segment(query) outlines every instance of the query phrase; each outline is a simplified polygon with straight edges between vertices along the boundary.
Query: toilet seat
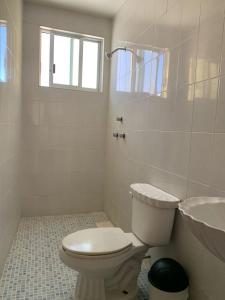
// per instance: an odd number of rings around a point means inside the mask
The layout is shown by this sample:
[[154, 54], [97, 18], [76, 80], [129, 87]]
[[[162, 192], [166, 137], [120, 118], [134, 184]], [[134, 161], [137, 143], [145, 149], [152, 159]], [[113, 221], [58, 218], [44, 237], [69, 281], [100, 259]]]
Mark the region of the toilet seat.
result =
[[87, 256], [101, 256], [119, 253], [123, 252], [128, 249], [132, 246], [132, 242], [124, 232], [119, 228], [111, 227], [113, 228], [96, 228], [81, 230], [71, 234], [65, 237], [62, 242], [62, 246], [65, 251], [71, 253], [72, 255]]

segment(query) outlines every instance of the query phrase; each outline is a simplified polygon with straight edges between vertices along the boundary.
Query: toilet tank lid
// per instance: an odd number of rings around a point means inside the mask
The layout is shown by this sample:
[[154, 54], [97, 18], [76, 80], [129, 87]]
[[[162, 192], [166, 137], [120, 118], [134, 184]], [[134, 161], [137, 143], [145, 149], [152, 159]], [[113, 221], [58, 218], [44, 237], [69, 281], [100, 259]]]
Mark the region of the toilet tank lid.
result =
[[164, 191], [163, 191], [156, 187], [149, 184], [137, 183], [130, 185], [132, 197], [136, 199], [144, 202], [152, 206], [160, 208], [177, 208], [180, 201], [178, 198]]

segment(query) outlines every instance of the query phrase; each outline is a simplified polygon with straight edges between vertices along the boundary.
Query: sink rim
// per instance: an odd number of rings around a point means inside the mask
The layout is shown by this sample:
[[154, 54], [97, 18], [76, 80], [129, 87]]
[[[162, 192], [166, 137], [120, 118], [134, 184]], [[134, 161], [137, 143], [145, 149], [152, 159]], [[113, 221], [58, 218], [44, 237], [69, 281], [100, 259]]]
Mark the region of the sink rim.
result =
[[195, 217], [190, 213], [190, 209], [196, 206], [198, 206], [206, 204], [211, 204], [213, 205], [219, 203], [224, 203], [225, 206], [225, 198], [221, 197], [191, 197], [184, 200], [179, 203], [179, 211], [181, 212], [182, 216], [189, 219], [194, 222], [196, 222], [203, 225], [204, 226], [206, 226], [214, 230], [220, 231], [221, 233], [225, 233], [225, 228], [223, 229], [220, 228], [200, 219], [200, 218]]

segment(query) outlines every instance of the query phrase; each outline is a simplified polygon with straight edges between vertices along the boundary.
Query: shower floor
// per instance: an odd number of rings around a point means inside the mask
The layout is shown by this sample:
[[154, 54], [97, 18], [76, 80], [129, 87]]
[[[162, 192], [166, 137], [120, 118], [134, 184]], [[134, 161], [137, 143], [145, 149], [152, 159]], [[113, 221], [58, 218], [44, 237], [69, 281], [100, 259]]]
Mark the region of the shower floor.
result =
[[[39, 217], [26, 217], [21, 220], [16, 237], [6, 262], [0, 283], [0, 299], [5, 300], [72, 300], [72, 296], [76, 285], [77, 272], [70, 269], [61, 262], [58, 255], [58, 251], [62, 238], [68, 234], [85, 228], [96, 227], [96, 223], [108, 221], [106, 215], [102, 212], [97, 213], [61, 216]], [[139, 288], [138, 300], [148, 300], [148, 292], [147, 269], [143, 267], [138, 280]]]

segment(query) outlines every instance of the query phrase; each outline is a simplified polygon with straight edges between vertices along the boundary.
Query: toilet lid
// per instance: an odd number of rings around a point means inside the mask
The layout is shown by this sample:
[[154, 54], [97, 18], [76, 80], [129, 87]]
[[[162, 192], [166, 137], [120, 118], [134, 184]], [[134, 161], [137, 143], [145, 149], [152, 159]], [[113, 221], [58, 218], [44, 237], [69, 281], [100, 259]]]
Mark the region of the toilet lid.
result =
[[82, 230], [71, 234], [65, 237], [62, 242], [62, 245], [64, 249], [76, 254], [85, 255], [104, 255], [122, 251], [123, 250], [130, 247], [132, 243], [121, 229], [112, 227], [113, 228], [95, 228]]

